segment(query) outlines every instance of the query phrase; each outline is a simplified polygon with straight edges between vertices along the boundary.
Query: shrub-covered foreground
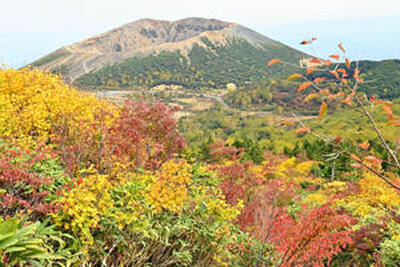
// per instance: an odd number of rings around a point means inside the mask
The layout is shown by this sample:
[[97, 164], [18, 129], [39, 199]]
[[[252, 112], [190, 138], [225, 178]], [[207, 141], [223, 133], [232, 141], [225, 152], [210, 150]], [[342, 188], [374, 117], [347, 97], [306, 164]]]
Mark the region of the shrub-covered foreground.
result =
[[122, 106], [116, 106], [79, 92], [63, 84], [57, 76], [33, 70], [0, 70], [0, 264], [7, 266], [43, 265], [48, 266], [331, 266], [399, 265], [400, 239], [399, 193], [376, 176], [358, 169], [346, 174], [356, 178], [329, 180], [316, 177], [311, 174], [312, 169], [318, 162], [285, 157], [266, 152], [263, 159], [252, 160], [243, 150], [222, 142], [207, 146], [201, 163], [182, 151], [184, 140], [177, 130], [172, 111], [164, 105], [128, 101]]

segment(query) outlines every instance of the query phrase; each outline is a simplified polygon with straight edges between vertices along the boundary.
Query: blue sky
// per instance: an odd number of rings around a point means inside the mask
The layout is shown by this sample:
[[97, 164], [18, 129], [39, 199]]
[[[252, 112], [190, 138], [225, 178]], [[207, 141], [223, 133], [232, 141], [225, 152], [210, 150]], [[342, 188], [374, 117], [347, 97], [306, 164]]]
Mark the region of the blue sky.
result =
[[118, 26], [145, 17], [159, 19], [174, 20], [194, 16], [220, 19], [245, 25], [267, 36], [299, 49], [304, 49], [297, 44], [304, 38], [314, 36], [318, 37], [313, 53], [323, 56], [335, 51], [336, 44], [343, 41], [353, 59], [377, 59], [400, 58], [400, 0], [289, 0], [196, 0], [149, 0], [143, 1], [127, 0], [14, 0], [2, 3], [0, 14], [0, 60], [14, 67], [22, 66], [62, 46], [87, 38], [92, 35], [106, 31]]

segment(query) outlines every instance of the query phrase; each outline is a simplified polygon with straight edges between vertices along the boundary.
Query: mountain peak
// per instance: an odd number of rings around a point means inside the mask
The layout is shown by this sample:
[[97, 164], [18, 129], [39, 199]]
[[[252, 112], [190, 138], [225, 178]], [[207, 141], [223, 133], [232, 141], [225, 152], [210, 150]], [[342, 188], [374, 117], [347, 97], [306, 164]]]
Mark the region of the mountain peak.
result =
[[174, 21], [159, 20], [146, 18], [135, 21], [101, 34], [96, 35], [86, 40], [63, 47], [52, 53], [32, 63], [32, 65], [45, 69], [59, 69], [68, 67], [68, 72], [63, 74], [73, 80], [94, 70], [97, 70], [107, 65], [117, 63], [129, 58], [136, 57], [143, 57], [155, 53], [180, 51], [182, 55], [187, 56], [196, 44], [207, 49], [211, 48], [203, 41], [207, 39], [209, 43], [216, 45], [224, 45], [235, 39], [242, 39], [255, 46], [267, 44], [271, 46], [282, 45], [258, 33], [240, 25], [215, 19], [209, 19], [197, 17], [190, 17]]

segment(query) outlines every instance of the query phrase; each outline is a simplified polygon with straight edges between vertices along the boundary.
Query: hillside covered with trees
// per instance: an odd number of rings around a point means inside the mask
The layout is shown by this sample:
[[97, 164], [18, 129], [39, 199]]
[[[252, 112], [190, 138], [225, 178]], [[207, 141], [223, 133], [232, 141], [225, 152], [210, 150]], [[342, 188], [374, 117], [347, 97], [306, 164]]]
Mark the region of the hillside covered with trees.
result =
[[206, 48], [195, 43], [186, 57], [180, 52], [164, 52], [144, 57], [134, 57], [119, 63], [108, 65], [101, 69], [82, 76], [76, 82], [79, 86], [83, 87], [136, 88], [150, 88], [162, 84], [172, 84], [194, 89], [199, 88], [225, 88], [227, 83], [234, 83], [241, 86], [247, 84], [257, 83], [272, 77], [284, 77], [295, 70], [290, 66], [281, 66], [278, 71], [272, 71], [264, 67], [275, 55], [297, 64], [302, 57], [301, 53], [282, 45], [272, 45], [252, 44], [243, 39], [231, 39], [228, 43], [219, 45], [212, 42], [205, 37], [201, 39]]

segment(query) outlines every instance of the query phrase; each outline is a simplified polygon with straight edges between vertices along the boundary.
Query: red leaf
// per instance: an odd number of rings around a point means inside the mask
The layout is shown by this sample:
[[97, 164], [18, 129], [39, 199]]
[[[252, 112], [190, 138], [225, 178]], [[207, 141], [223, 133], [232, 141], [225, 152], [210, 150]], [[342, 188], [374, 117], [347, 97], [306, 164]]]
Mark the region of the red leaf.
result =
[[335, 143], [338, 144], [342, 141], [342, 138], [339, 136], [338, 135], [335, 139]]

